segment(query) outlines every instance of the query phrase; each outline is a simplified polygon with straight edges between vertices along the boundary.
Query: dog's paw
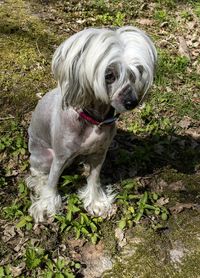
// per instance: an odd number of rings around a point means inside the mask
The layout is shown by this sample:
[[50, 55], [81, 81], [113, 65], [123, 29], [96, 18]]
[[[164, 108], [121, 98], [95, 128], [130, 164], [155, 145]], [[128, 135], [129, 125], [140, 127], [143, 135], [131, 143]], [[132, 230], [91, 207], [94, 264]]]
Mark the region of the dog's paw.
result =
[[106, 218], [110, 219], [112, 215], [114, 215], [116, 213], [117, 207], [115, 204], [111, 204], [108, 206], [107, 204], [103, 204], [98, 202], [94, 202], [89, 205], [89, 206], [85, 208], [88, 213], [92, 216]]
[[114, 215], [117, 209], [116, 205], [113, 204], [115, 197], [116, 194], [114, 194], [112, 189], [107, 189], [105, 193], [102, 189], [103, 188], [98, 188], [98, 190], [90, 190], [90, 187], [87, 186], [80, 191], [79, 192], [79, 196], [80, 198], [83, 202], [85, 210], [91, 215], [93, 216], [105, 218], [109, 218], [113, 215]]
[[41, 198], [34, 202], [33, 203], [29, 209], [29, 212], [30, 214], [34, 219], [36, 223], [41, 222], [43, 222], [45, 219], [54, 215], [60, 210], [62, 203], [61, 197], [60, 195], [56, 195], [54, 196], [50, 196], [46, 198]]

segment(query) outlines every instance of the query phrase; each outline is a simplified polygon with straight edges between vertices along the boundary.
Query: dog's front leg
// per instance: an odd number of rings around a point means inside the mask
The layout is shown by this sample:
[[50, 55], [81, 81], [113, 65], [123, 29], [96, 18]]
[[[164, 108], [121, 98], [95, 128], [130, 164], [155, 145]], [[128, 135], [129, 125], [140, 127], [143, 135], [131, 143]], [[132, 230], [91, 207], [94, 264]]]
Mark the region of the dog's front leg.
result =
[[53, 215], [57, 212], [58, 212], [61, 207], [62, 201], [61, 202], [61, 197], [58, 193], [57, 188], [57, 184], [60, 176], [63, 170], [70, 162], [68, 159], [66, 164], [66, 160], [67, 159], [54, 157], [48, 178], [48, 180], [40, 190], [38, 198], [34, 200], [29, 210], [30, 213], [33, 217], [36, 223], [44, 221], [45, 216], [49, 217]]
[[106, 153], [103, 154], [95, 155], [94, 155], [89, 158], [88, 162], [90, 166], [90, 171], [89, 175], [87, 179], [87, 184], [83, 189], [79, 191], [79, 196], [82, 200], [84, 204], [84, 208], [92, 215], [95, 216], [110, 217], [114, 212], [114, 208], [112, 205], [115, 195], [112, 189], [110, 188], [106, 190], [105, 190], [101, 187], [100, 178], [100, 173], [105, 157]]

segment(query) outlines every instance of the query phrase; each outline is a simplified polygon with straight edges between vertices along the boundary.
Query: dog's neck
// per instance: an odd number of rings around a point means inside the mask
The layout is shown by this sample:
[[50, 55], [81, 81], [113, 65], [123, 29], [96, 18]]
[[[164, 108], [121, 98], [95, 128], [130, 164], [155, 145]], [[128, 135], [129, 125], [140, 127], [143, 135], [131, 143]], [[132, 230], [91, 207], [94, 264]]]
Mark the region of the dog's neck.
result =
[[[102, 104], [100, 105], [96, 103], [94, 103], [89, 106], [83, 108], [83, 112], [84, 111], [90, 115], [93, 118], [97, 121], [101, 122], [105, 120], [108, 116], [112, 116], [114, 115], [114, 109], [111, 109], [111, 106], [106, 105]], [[108, 115], [112, 113], [113, 115]]]
[[99, 106], [97, 104], [95, 105], [86, 107], [88, 108], [83, 108], [81, 112], [79, 112], [80, 117], [89, 122], [92, 124], [101, 126], [104, 125], [111, 125], [115, 123], [119, 116], [119, 114], [115, 115], [115, 110], [112, 106], [104, 105]]

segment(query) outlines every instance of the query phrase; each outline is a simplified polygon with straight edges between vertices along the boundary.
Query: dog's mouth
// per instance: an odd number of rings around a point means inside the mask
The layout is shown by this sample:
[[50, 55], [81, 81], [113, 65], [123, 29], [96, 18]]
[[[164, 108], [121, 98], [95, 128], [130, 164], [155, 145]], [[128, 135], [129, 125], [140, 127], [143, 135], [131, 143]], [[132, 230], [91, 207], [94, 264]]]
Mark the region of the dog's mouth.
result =
[[113, 124], [118, 118], [120, 114], [121, 113], [116, 113], [116, 111], [114, 107], [112, 106], [110, 106], [110, 108], [105, 118], [102, 122], [102, 124], [107, 125]]
[[110, 109], [107, 114], [105, 118], [109, 118], [114, 116], [115, 114], [115, 108], [112, 106], [110, 106]]

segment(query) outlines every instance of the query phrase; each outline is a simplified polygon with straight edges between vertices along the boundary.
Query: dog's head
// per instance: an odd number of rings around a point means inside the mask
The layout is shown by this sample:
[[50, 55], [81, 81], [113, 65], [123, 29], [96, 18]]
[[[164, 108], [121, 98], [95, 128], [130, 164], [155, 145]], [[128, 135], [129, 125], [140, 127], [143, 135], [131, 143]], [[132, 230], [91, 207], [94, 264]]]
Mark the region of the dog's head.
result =
[[53, 72], [60, 85], [63, 96], [63, 100], [65, 105], [74, 107], [85, 108], [98, 100], [100, 103], [113, 106], [117, 112], [123, 112], [132, 109], [138, 105], [141, 101], [151, 85], [153, 81], [154, 71], [157, 56], [155, 47], [149, 37], [139, 29], [132, 27], [123, 27], [115, 30], [107, 29], [97, 29], [93, 28], [84, 30], [72, 36], [59, 46], [54, 55], [52, 65]]

